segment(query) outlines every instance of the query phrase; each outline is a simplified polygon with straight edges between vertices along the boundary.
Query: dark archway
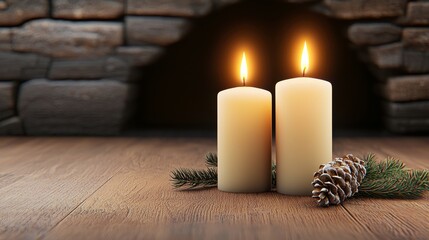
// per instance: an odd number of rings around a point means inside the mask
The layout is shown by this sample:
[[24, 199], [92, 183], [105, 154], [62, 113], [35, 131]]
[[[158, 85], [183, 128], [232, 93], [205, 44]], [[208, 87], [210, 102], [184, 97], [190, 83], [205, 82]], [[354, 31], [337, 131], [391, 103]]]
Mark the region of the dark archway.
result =
[[358, 60], [356, 52], [350, 47], [344, 31], [349, 24], [347, 21], [330, 18], [310, 10], [307, 4], [291, 4], [274, 1], [245, 1], [221, 9], [195, 20], [193, 29], [179, 42], [168, 47], [166, 53], [158, 62], [143, 70], [143, 81], [141, 85], [137, 107], [136, 126], [142, 128], [205, 129], [216, 129], [216, 94], [221, 90], [239, 85], [235, 64], [237, 56], [243, 50], [247, 51], [253, 68], [249, 85], [266, 89], [274, 93], [274, 85], [280, 80], [298, 76], [296, 51], [301, 49], [299, 43], [303, 38], [311, 39], [314, 64], [309, 76], [329, 80], [333, 85], [334, 129], [366, 129], [379, 127], [380, 114], [378, 110], [378, 101], [373, 93], [373, 77], [365, 65]]

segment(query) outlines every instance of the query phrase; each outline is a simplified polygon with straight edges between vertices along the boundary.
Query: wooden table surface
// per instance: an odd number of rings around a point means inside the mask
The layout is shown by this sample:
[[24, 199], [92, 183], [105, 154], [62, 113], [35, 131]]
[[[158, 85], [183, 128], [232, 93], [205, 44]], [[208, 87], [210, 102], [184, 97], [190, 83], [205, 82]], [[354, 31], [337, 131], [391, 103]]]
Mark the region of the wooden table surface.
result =
[[[101, 138], [64, 137], [20, 138], [5, 137], [0, 139], [0, 239], [132, 239], [136, 238], [157, 239], [318, 239], [429, 239], [429, 193], [416, 200], [395, 200], [354, 198], [337, 207], [319, 208], [311, 197], [286, 196], [272, 192], [257, 194], [237, 194], [221, 192], [216, 189], [189, 191], [177, 191], [170, 188], [169, 171], [177, 167], [204, 167], [203, 158], [207, 152], [216, 150], [216, 141], [212, 138], [137, 138], [133, 137]], [[372, 151], [380, 156], [392, 155], [400, 158], [412, 168], [429, 168], [429, 138], [338, 138], [334, 140], [334, 156], [350, 153], [359, 155]]]

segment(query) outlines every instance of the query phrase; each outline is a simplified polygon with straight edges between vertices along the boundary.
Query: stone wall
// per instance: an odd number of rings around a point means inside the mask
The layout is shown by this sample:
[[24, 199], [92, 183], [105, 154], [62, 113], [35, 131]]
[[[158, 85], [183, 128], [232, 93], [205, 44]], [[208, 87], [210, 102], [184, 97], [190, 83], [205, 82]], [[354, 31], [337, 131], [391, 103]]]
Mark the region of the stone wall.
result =
[[[144, 66], [151, 63], [164, 53], [164, 47], [181, 39], [192, 26], [192, 19], [201, 17], [213, 10], [240, 0], [0, 0], [0, 134], [25, 134], [32, 135], [55, 134], [82, 134], [99, 135], [120, 133], [133, 101], [132, 85], [137, 84], [130, 79], [130, 70], [134, 67]], [[351, 20], [347, 35], [361, 57], [375, 73], [379, 80], [375, 88], [383, 99], [385, 123], [388, 129], [397, 132], [429, 131], [429, 1], [381, 0], [325, 0], [321, 1], [289, 0], [297, 4], [310, 1], [309, 8], [335, 18]]]
[[[375, 18], [371, 16], [371, 20], [357, 20], [348, 29], [348, 36], [350, 40], [361, 54], [362, 60], [366, 62], [379, 81], [375, 84], [376, 92], [382, 97], [383, 115], [386, 128], [394, 132], [403, 133], [429, 131], [429, 1], [410, 1], [396, 0], [394, 1], [376, 1], [386, 3], [385, 7], [381, 6], [380, 12], [386, 11], [386, 16], [393, 18]], [[387, 9], [392, 10], [388, 14]]]

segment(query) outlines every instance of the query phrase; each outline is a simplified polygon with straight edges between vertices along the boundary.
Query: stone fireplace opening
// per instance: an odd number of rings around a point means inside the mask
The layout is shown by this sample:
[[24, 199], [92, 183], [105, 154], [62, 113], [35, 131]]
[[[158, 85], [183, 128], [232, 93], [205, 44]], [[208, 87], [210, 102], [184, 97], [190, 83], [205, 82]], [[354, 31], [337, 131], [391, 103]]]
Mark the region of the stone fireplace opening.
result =
[[274, 93], [275, 82], [300, 75], [297, 69], [298, 55], [304, 39], [309, 42], [311, 61], [309, 76], [329, 80], [333, 85], [334, 129], [374, 129], [378, 131], [388, 130], [395, 133], [421, 133], [429, 131], [429, 3], [425, 1], [383, 0], [291, 0], [251, 1], [229, 0], [92, 0], [0, 0], [0, 135], [114, 135], [130, 131], [154, 129], [201, 129], [214, 130], [216, 126], [216, 94], [221, 90], [239, 85], [236, 62], [242, 51], [246, 51], [250, 65], [249, 85], [266, 89]]
[[358, 53], [347, 38], [347, 28], [351, 21], [334, 19], [313, 10], [311, 4], [296, 4], [279, 1], [244, 1], [218, 9], [203, 17], [196, 19], [191, 30], [181, 41], [166, 48], [166, 54], [153, 64], [141, 70], [143, 82], [140, 86], [136, 108], [136, 119], [135, 126], [145, 129], [216, 129], [216, 109], [217, 93], [224, 89], [241, 85], [238, 75], [237, 59], [240, 59], [242, 50], [247, 52], [251, 68], [248, 85], [267, 89], [274, 95], [275, 84], [280, 80], [300, 76], [298, 65], [304, 39], [310, 43], [312, 62], [308, 76], [327, 80], [333, 84], [333, 119], [334, 129], [380, 129], [380, 102], [374, 91], [375, 78], [369, 71], [367, 65], [358, 59]]

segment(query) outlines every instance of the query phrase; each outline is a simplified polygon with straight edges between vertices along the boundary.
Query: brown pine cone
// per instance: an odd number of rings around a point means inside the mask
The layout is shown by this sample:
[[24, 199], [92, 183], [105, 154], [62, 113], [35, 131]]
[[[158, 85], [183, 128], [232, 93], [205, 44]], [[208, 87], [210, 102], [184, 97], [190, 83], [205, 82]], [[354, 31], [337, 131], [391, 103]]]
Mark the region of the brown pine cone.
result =
[[335, 158], [334, 161], [328, 163], [320, 166], [318, 171], [314, 175], [314, 179], [312, 183], [314, 189], [312, 192], [312, 197], [318, 199], [317, 202], [320, 206], [326, 207], [330, 205], [336, 205], [341, 203], [358, 192], [358, 189], [362, 181], [366, 174], [366, 170], [364, 165], [364, 161], [350, 154], [348, 154], [341, 158]]

